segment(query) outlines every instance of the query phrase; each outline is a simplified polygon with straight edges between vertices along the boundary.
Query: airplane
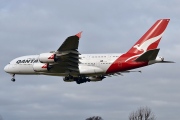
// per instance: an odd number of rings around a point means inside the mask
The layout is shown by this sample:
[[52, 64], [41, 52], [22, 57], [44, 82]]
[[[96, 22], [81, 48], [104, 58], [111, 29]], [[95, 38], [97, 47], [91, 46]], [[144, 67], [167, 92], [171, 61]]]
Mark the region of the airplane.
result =
[[59, 76], [63, 76], [63, 80], [66, 82], [71, 82], [75, 81], [78, 85], [79, 84], [92, 81], [102, 81], [104, 78], [118, 75], [122, 75], [123, 73], [136, 72], [142, 72], [140, 71], [132, 71], [132, 69], [143, 67], [157, 63], [174, 63], [171, 61], [164, 61], [164, 57], [158, 56], [159, 48], [157, 48], [159, 43], [166, 28], [170, 20], [171, 19], [158, 19], [153, 25], [126, 53], [101, 54], [80, 54], [78, 50], [79, 42], [80, 37], [82, 32], [72, 36], [69, 36], [56, 51], [46, 53], [42, 53], [38, 55], [32, 55], [24, 56], [16, 58], [4, 67], [4, 71], [12, 75], [12, 81], [15, 82], [15, 74], [26, 75], [40, 75]]

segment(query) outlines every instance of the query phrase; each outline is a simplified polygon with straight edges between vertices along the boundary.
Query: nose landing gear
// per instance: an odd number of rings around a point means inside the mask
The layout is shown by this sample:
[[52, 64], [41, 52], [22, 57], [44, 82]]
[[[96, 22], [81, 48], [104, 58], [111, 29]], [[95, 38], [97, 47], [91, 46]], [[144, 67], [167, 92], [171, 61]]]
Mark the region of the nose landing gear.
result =
[[12, 77], [11, 81], [14, 82], [15, 82], [15, 74], [13, 74]]

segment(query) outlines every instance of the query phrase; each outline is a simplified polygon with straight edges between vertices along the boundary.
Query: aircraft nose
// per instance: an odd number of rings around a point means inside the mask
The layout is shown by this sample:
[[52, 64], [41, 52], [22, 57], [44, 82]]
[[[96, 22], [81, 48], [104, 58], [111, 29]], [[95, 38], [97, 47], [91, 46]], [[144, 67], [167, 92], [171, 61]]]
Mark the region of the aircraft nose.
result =
[[7, 72], [8, 72], [9, 65], [7, 65], [4, 67], [4, 71]]

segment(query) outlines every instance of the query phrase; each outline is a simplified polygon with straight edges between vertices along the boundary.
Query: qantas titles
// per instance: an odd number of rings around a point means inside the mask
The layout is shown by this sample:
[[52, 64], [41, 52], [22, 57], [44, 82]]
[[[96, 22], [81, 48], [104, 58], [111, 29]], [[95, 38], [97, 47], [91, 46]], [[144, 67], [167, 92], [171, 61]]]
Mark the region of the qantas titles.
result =
[[17, 64], [24, 63], [37, 63], [38, 61], [38, 59], [36, 59], [32, 58], [34, 59], [30, 58], [29, 59], [19, 60], [16, 61]]

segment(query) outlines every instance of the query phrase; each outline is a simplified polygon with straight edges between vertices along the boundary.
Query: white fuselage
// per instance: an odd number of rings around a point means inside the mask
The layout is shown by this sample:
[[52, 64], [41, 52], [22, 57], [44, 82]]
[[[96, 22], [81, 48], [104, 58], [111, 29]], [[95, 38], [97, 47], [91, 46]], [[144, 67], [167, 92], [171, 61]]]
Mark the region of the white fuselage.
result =
[[[106, 73], [107, 70], [110, 66], [121, 54], [82, 54], [84, 55], [79, 55], [80, 59], [81, 57], [79, 65], [80, 74], [93, 74]], [[38, 72], [33, 69], [33, 65], [37, 63], [40, 63], [39, 59], [39, 55], [27, 55], [29, 56], [24, 56], [16, 58], [9, 63], [9, 64], [5, 66], [4, 70], [9, 73], [16, 74], [28, 74], [26, 75], [33, 74], [41, 74], [48, 75], [63, 76], [66, 74], [64, 73], [54, 73], [42, 72]]]

